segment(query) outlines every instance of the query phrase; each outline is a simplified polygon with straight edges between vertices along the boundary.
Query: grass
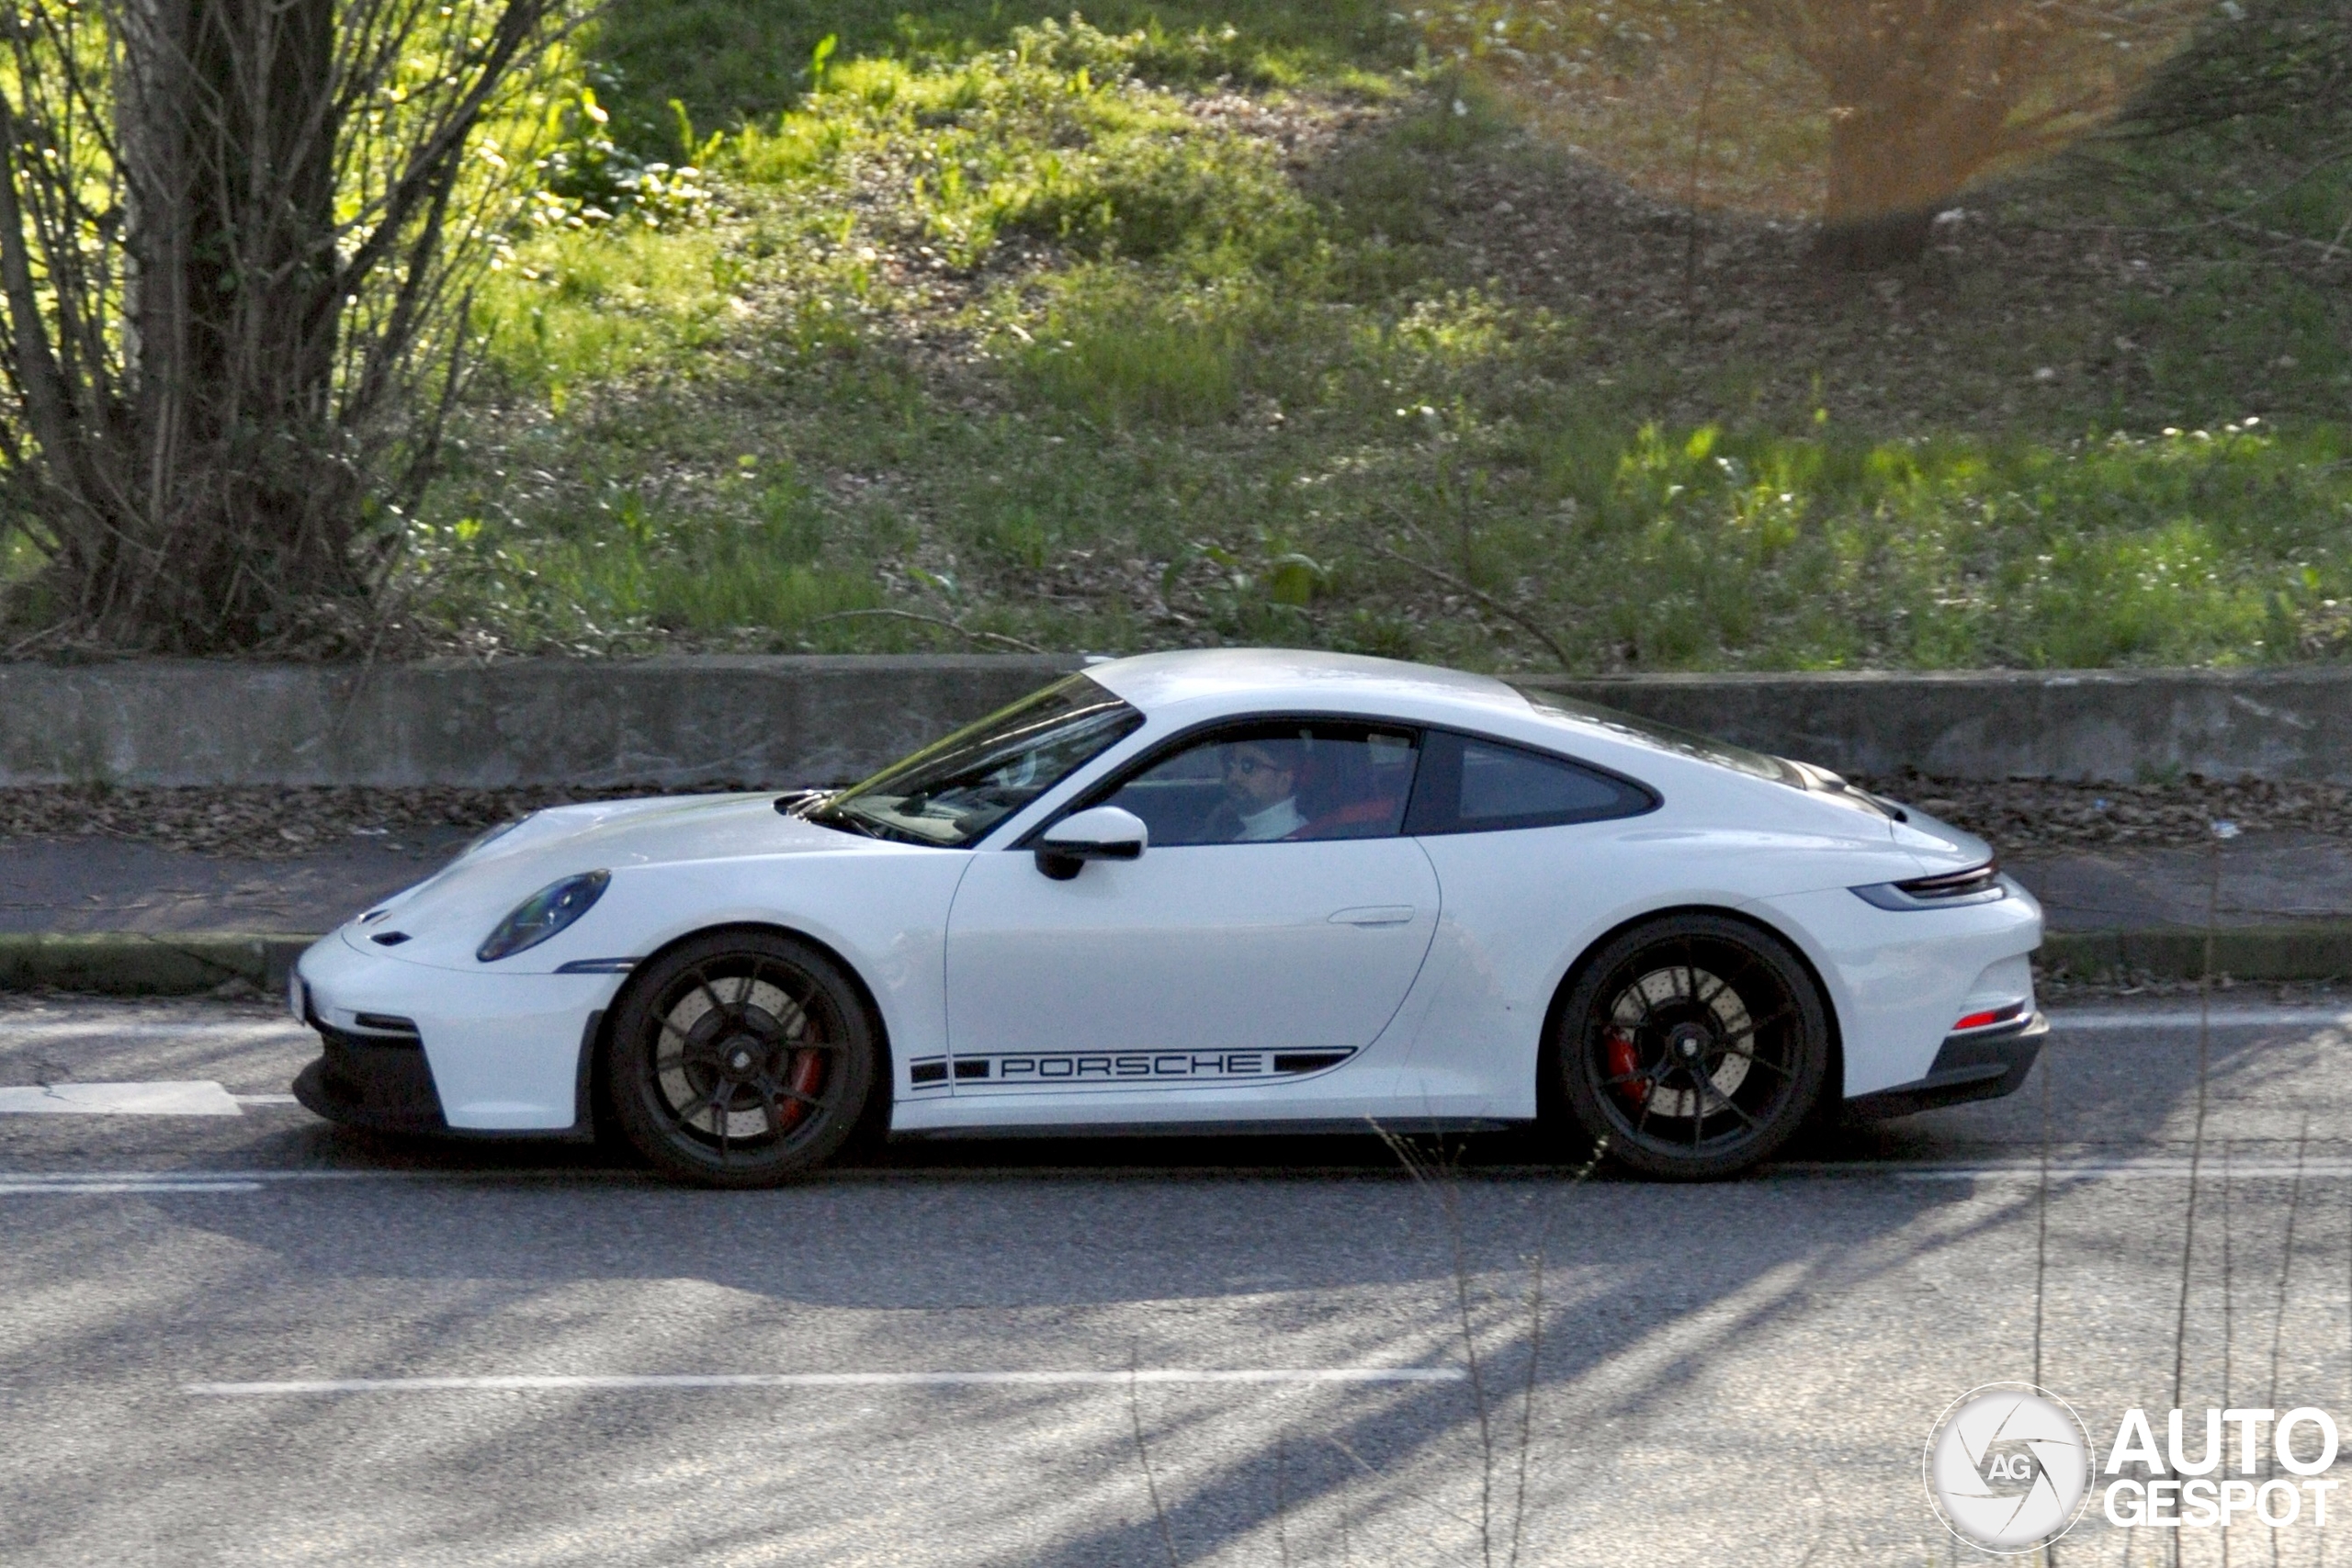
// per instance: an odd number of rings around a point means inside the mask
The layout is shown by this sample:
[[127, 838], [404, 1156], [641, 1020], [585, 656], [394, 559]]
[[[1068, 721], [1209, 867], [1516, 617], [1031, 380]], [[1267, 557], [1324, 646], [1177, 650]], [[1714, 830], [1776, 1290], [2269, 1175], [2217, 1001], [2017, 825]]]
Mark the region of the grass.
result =
[[[917, 8], [895, 0], [619, 0], [601, 13], [591, 71], [603, 84], [622, 132], [650, 149], [671, 150], [676, 98], [696, 126], [728, 130], [767, 122], [796, 106], [819, 74], [811, 63], [822, 39], [836, 39], [831, 58], [844, 62], [878, 56], [949, 62], [1009, 42], [1018, 29], [1068, 17], [1069, 5], [980, 0], [932, 0]], [[1111, 0], [1085, 8], [1088, 19], [1112, 34], [1143, 30], [1150, 43], [1139, 62], [1148, 74], [1201, 79], [1225, 74], [1257, 87], [1395, 70], [1412, 62], [1416, 39], [1385, 5], [1364, 0], [1260, 0], [1246, 6], [1210, 0]]]
[[[1480, 82], [1421, 65], [1385, 11], [1340, 6], [1117, 7], [1091, 24], [971, 5], [930, 7], [913, 21], [855, 6], [821, 10], [835, 47], [814, 59], [815, 8], [758, 4], [610, 13], [597, 41], [604, 126], [575, 115], [565, 199], [508, 251], [480, 310], [494, 372], [466, 420], [457, 468], [421, 512], [409, 603], [434, 633], [485, 648], [835, 649], [1022, 645], [1110, 651], [1220, 640], [1312, 644], [1481, 666], [1593, 670], [2238, 663], [2335, 656], [2352, 632], [2346, 293], [2317, 252], [2352, 204], [2342, 178], [2306, 180], [2257, 215], [2267, 232], [2141, 233], [2165, 214], [2117, 159], [2189, 156], [2180, 146], [2076, 160], [1980, 197], [1919, 266], [1876, 279], [1824, 279], [1802, 261], [1790, 226], [1724, 217], [1690, 226], [1526, 129]], [[683, 38], [737, 38], [691, 70]]]

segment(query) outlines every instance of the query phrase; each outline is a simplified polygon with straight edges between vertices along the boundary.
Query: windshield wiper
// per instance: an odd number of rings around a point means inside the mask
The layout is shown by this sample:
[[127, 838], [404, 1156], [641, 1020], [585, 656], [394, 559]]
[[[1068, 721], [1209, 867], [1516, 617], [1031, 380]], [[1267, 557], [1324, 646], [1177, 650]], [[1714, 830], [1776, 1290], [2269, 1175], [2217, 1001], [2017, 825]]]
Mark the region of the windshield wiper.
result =
[[784, 794], [774, 800], [773, 807], [778, 814], [806, 820], [810, 818], [823, 804], [839, 792], [818, 789], [801, 789]]
[[828, 807], [809, 814], [805, 819], [818, 825], [854, 832], [870, 838], [888, 840], [896, 837], [880, 827], [845, 811]]

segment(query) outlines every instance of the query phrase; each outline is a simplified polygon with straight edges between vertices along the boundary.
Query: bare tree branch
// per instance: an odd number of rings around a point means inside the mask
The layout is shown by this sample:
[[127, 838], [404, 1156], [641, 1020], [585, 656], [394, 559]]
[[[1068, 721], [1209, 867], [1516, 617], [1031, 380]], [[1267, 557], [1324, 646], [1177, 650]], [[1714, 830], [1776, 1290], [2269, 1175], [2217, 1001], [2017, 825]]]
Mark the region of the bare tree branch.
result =
[[[434, 458], [448, 401], [464, 384], [469, 340], [461, 316], [488, 254], [481, 238], [514, 209], [516, 164], [469, 157], [562, 34], [571, 0], [21, 0], [0, 18], [0, 374], [4, 481], [34, 502], [53, 549], [47, 571], [87, 637], [195, 652], [300, 635], [305, 621], [362, 604], [382, 583], [388, 536], [371, 522], [378, 496], [413, 495]], [[513, 120], [526, 140], [537, 117]]]

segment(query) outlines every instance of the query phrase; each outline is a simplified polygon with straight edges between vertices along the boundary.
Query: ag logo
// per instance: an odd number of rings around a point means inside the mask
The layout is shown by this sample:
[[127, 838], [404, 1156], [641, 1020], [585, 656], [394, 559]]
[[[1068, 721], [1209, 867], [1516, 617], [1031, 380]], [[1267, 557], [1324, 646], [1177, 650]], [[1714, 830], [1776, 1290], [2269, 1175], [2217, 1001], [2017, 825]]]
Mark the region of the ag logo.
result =
[[1962, 1540], [1994, 1552], [2030, 1552], [2066, 1532], [2079, 1514], [2087, 1491], [2090, 1460], [2087, 1435], [2070, 1406], [2044, 1391], [2026, 1383], [1992, 1383], [1969, 1392], [1949, 1407], [1930, 1433], [1925, 1461], [1927, 1489], [1940, 1518]]

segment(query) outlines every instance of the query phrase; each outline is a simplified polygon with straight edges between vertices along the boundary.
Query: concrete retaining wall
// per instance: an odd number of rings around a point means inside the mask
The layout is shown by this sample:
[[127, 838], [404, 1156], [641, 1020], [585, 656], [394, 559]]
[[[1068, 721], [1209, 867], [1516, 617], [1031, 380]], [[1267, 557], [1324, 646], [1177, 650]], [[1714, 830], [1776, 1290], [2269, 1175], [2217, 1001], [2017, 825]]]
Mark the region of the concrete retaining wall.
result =
[[518, 660], [482, 666], [457, 663], [336, 667], [150, 660], [70, 667], [0, 663], [0, 784], [103, 780], [120, 784], [677, 784], [740, 781], [757, 785], [846, 782], [964, 722], [1011, 702], [1077, 665], [1076, 659], [878, 656], [865, 657], [654, 659], [625, 661]]
[[2322, 666], [2251, 671], [2169, 671], [2058, 672], [1843, 673], [1647, 677], [1535, 682], [1674, 724], [1851, 773], [1887, 774], [1908, 767], [1934, 776], [1983, 780], [2021, 776], [2078, 781], [2132, 782], [2175, 773], [2352, 783], [2352, 667]]
[[[548, 660], [355, 667], [151, 660], [74, 666], [0, 663], [0, 785], [106, 780], [121, 784], [506, 784], [743, 782], [760, 786], [845, 782], [1078, 666], [1075, 659], [976, 655]], [[1665, 676], [1530, 682], [1849, 772], [2125, 781], [2174, 772], [2352, 783], [2352, 668], [2254, 671]]]

